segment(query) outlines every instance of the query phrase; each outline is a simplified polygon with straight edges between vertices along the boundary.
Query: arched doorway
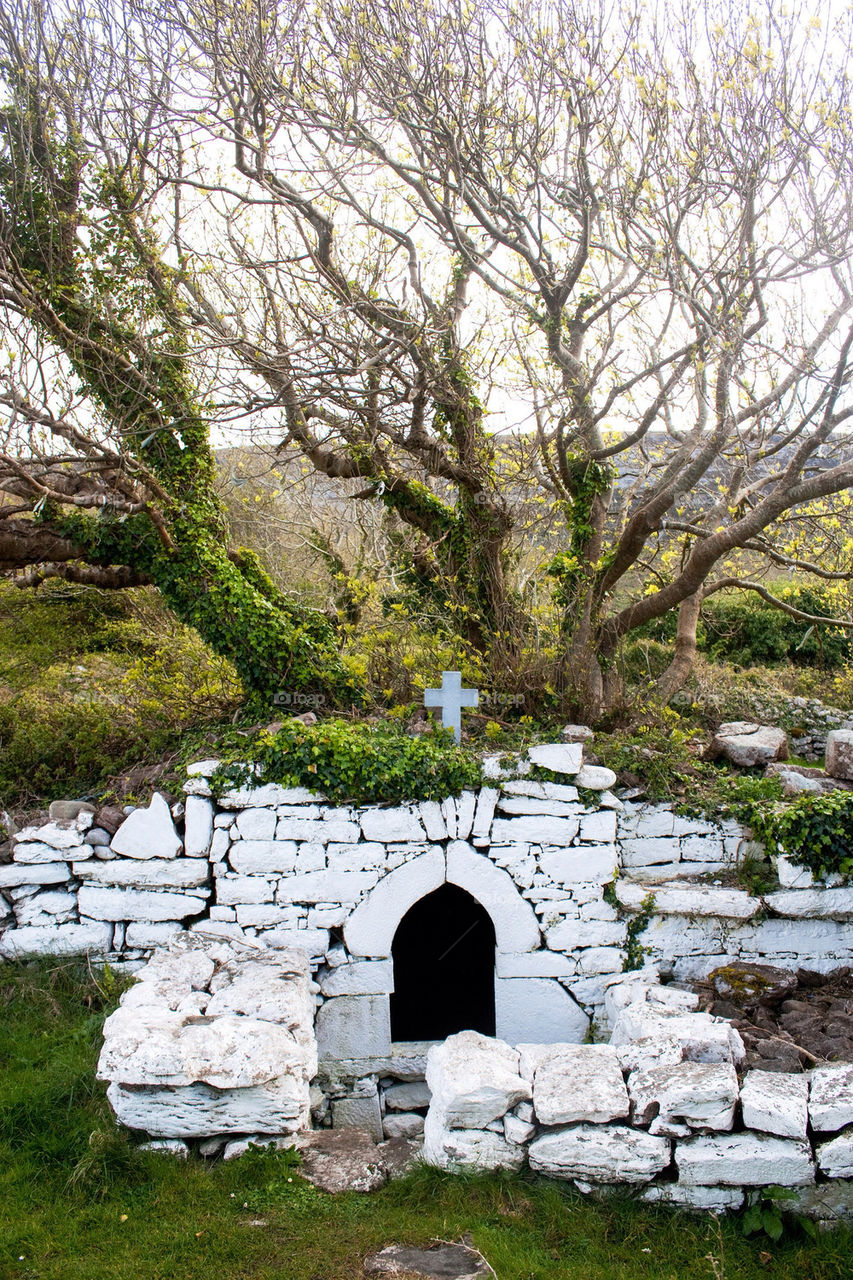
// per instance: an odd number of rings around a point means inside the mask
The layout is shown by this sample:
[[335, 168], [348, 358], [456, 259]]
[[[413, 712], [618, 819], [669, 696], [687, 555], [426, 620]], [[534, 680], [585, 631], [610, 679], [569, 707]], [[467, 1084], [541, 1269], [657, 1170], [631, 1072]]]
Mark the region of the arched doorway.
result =
[[415, 903], [401, 919], [393, 939], [394, 993], [390, 997], [391, 1040], [440, 1040], [467, 1028], [495, 1036], [495, 929], [489, 914], [467, 891], [447, 882]]

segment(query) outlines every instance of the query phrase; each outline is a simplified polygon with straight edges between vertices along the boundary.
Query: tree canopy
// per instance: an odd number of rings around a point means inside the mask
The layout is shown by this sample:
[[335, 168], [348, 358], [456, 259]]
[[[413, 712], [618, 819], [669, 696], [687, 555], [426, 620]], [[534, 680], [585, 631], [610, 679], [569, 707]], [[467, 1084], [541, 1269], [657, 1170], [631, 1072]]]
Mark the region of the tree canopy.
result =
[[249, 424], [339, 486], [354, 501], [382, 508], [390, 553], [411, 601], [506, 671], [530, 644], [530, 612], [517, 567], [522, 540], [541, 522], [539, 577], [551, 586], [556, 644], [544, 677], [594, 716], [618, 699], [616, 652], [626, 634], [676, 608], [680, 614], [676, 655], [660, 686], [669, 695], [689, 673], [701, 600], [727, 586], [773, 594], [774, 574], [787, 568], [840, 584], [851, 576], [850, 544], [839, 525], [853, 480], [848, 431], [853, 323], [853, 148], [847, 28], [825, 29], [803, 14], [711, 3], [699, 14], [560, 2], [359, 0], [322, 9], [294, 0], [192, 0], [178, 10], [154, 0], [99, 0], [94, 6], [17, 0], [0, 21], [4, 105], [0, 114], [0, 294], [13, 330], [2, 384], [7, 423], [0, 465], [0, 565], [111, 583], [154, 582], [177, 612], [236, 662], [249, 689], [321, 688], [343, 701], [358, 693], [339, 655], [333, 621], [277, 591], [252, 555], [228, 546], [211, 441]]

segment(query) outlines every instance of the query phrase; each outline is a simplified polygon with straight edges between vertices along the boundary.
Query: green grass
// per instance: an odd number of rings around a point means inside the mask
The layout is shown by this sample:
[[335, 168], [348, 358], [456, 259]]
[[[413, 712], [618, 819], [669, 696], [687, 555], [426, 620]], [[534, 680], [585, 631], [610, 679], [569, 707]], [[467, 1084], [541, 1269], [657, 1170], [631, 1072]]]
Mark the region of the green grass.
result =
[[395, 1241], [417, 1244], [469, 1235], [504, 1280], [634, 1280], [724, 1276], [744, 1280], [771, 1275], [779, 1280], [837, 1280], [849, 1276], [853, 1242], [846, 1231], [809, 1238], [794, 1224], [778, 1244], [744, 1238], [738, 1219], [695, 1218], [662, 1209], [643, 1208], [622, 1197], [602, 1205], [586, 1200], [569, 1186], [528, 1177], [452, 1177], [425, 1168], [373, 1195], [327, 1196], [300, 1179], [285, 1154], [254, 1153], [238, 1161], [210, 1166], [141, 1152], [112, 1124], [101, 1086], [93, 1080], [102, 1020], [118, 995], [117, 984], [93, 978], [70, 961], [0, 967], [0, 1277], [27, 1280], [337, 1280], [358, 1280], [365, 1255]]

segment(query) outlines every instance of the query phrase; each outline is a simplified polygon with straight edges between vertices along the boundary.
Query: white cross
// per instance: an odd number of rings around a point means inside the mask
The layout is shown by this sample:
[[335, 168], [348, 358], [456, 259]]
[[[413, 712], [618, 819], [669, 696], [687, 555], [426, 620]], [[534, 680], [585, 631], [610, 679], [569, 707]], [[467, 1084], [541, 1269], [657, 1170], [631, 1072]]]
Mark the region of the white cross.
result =
[[443, 671], [442, 676], [442, 684], [440, 689], [425, 689], [424, 703], [425, 707], [439, 707], [442, 713], [442, 726], [452, 728], [457, 745], [461, 739], [461, 707], [474, 707], [478, 705], [479, 695], [477, 689], [461, 688], [461, 673], [457, 671]]

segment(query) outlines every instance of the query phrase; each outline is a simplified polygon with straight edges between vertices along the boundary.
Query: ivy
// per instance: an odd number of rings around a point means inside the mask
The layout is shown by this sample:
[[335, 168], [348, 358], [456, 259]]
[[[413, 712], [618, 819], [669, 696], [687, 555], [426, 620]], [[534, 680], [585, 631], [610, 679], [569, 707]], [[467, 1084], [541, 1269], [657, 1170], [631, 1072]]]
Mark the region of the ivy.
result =
[[640, 911], [629, 920], [626, 927], [625, 957], [623, 963], [623, 972], [633, 971], [642, 967], [646, 957], [652, 949], [640, 943], [640, 938], [650, 923], [655, 909], [656, 902], [654, 893], [649, 893], [641, 900]]
[[[408, 736], [402, 726], [390, 722], [374, 725], [335, 718], [308, 725], [298, 718], [290, 719], [275, 733], [264, 731], [240, 746], [241, 760], [224, 761], [211, 781], [215, 792], [257, 777], [289, 787], [308, 787], [335, 802], [354, 802], [363, 804], [392, 803], [445, 798], [482, 784], [481, 765], [465, 750], [456, 746], [451, 731], [436, 727], [417, 737]], [[247, 756], [254, 762], [251, 766], [244, 762]]]
[[768, 853], [783, 853], [796, 865], [807, 867], [818, 879], [837, 873], [847, 878], [853, 877], [853, 792], [834, 791], [821, 795], [803, 795], [786, 806], [778, 805], [768, 808], [755, 805], [745, 817], [756, 838], [764, 844]]

